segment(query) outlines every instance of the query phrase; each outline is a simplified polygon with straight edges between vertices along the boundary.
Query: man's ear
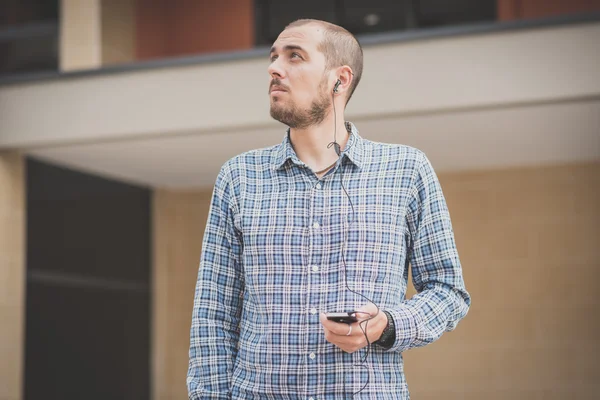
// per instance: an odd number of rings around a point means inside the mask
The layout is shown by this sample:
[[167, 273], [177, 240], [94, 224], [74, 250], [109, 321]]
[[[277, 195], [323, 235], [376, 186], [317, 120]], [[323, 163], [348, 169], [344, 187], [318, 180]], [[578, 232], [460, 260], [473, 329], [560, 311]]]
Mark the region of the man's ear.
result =
[[353, 78], [353, 75], [351, 70], [347, 65], [338, 69], [336, 79], [334, 85], [334, 93], [337, 94], [345, 93], [348, 90]]
[[339, 79], [338, 78], [335, 84], [333, 89], [333, 93], [336, 94], [339, 92], [339, 87], [341, 84], [341, 80]]

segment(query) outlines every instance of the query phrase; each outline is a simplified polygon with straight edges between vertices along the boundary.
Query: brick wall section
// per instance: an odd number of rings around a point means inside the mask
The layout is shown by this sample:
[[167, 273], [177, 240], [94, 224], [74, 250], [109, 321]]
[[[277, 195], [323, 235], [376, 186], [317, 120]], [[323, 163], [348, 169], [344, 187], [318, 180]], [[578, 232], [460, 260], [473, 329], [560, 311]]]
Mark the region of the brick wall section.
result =
[[497, 0], [498, 19], [502, 21], [517, 19], [531, 19], [549, 17], [555, 17], [561, 15], [594, 12], [600, 11], [600, 0]]
[[135, 53], [138, 60], [156, 59], [194, 55], [217, 52], [233, 51], [251, 49], [254, 45], [254, 3], [250, 0], [231, 0], [209, 1], [187, 0], [136, 0], [135, 21]]

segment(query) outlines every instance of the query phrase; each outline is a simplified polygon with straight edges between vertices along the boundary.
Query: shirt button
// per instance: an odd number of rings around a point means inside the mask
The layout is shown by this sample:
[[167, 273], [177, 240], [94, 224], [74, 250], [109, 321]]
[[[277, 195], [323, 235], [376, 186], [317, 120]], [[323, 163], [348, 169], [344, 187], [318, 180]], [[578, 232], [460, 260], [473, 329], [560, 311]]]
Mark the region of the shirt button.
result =
[[316, 308], [312, 308], [310, 311], [311, 314], [315, 315], [317, 312]]
[[315, 359], [316, 356], [315, 353], [310, 353], [309, 357], [312, 359]]
[[321, 225], [317, 222], [314, 222], [313, 224], [313, 228], [318, 229], [320, 226]]
[[321, 189], [322, 187], [321, 183], [317, 183], [316, 186], [317, 189]]
[[319, 268], [319, 267], [315, 265], [313, 266], [312, 267], [312, 271], [314, 272], [318, 272]]

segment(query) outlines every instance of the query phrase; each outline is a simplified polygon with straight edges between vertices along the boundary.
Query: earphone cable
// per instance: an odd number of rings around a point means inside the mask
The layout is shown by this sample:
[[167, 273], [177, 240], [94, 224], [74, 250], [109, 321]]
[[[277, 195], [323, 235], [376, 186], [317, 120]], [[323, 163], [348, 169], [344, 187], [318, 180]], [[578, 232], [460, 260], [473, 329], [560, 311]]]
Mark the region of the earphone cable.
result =
[[365, 368], [367, 371], [367, 380], [365, 384], [361, 389], [354, 393], [352, 393], [352, 398], [363, 391], [368, 385], [370, 381], [370, 369], [365, 364], [370, 353], [372, 344], [368, 337], [368, 322], [379, 314], [380, 310], [379, 306], [370, 299], [362, 294], [350, 288], [348, 284], [347, 271], [347, 267], [345, 257], [348, 235], [350, 227], [350, 223], [354, 222], [356, 215], [355, 209], [350, 196], [347, 191], [344, 185], [343, 178], [342, 157], [339, 144], [337, 142], [337, 116], [334, 97], [335, 89], [332, 93], [332, 100], [334, 115], [334, 141], [328, 144], [327, 148], [334, 147], [338, 156], [338, 169], [340, 172], [340, 183], [350, 205], [352, 212], [352, 217], [347, 226], [341, 250], [341, 258], [344, 269], [344, 279], [347, 290], [361, 297], [372, 304], [377, 308], [377, 312], [359, 323], [359, 326], [365, 337], [367, 344], [365, 354], [359, 364], [354, 364], [355, 367]]

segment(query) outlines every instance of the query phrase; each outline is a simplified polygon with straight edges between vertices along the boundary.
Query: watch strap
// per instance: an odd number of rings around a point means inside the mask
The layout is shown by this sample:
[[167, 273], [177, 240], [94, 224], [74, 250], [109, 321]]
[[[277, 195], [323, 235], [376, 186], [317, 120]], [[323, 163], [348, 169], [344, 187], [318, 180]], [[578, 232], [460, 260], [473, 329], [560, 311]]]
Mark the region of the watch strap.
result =
[[396, 331], [394, 322], [392, 317], [390, 313], [386, 311], [382, 311], [386, 314], [388, 323], [387, 324], [378, 340], [373, 343], [385, 349], [391, 348], [394, 344], [396, 340]]

